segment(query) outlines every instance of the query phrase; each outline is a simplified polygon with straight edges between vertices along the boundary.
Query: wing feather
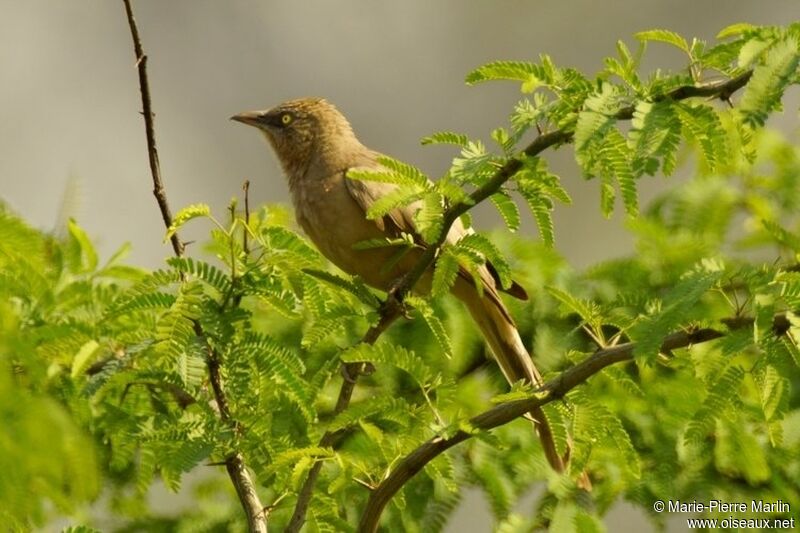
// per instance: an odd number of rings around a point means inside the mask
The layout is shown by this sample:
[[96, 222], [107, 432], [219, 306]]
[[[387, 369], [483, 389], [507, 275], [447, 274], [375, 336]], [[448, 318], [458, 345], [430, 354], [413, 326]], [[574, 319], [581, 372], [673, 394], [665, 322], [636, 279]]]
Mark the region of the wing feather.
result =
[[[416, 243], [422, 246], [426, 245], [415, 228], [413, 216], [416, 211], [421, 208], [421, 202], [417, 201], [407, 205], [398, 207], [389, 212], [380, 219], [374, 221], [378, 228], [389, 237], [395, 238], [404, 233], [411, 235]], [[365, 213], [379, 199], [397, 190], [398, 186], [390, 183], [355, 180], [347, 178], [345, 170], [345, 185], [350, 195]], [[503, 309], [505, 309], [499, 299], [497, 291], [501, 289], [496, 271], [493, 265], [487, 261], [486, 266], [480, 270], [481, 279], [485, 293]], [[472, 228], [464, 228], [461, 220], [457, 220], [451, 227], [447, 237], [447, 243], [454, 244], [465, 235], [472, 232]], [[504, 292], [524, 300], [528, 298], [524, 289], [514, 281], [510, 288]], [[459, 276], [468, 282], [473, 284], [473, 277], [463, 268], [459, 268]], [[354, 167], [374, 169], [379, 164], [373, 160], [371, 164]]]

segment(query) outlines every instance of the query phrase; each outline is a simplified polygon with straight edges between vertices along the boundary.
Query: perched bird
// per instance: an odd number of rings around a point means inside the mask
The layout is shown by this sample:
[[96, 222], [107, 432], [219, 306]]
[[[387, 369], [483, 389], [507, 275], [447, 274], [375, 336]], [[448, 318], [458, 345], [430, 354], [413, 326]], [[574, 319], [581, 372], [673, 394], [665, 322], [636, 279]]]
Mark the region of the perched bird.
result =
[[[392, 192], [397, 187], [393, 184], [348, 179], [347, 174], [350, 169], [383, 169], [377, 159], [382, 155], [366, 147], [358, 140], [346, 118], [331, 104], [321, 98], [304, 98], [288, 101], [268, 110], [242, 112], [231, 119], [260, 129], [274, 150], [287, 177], [297, 221], [322, 254], [345, 272], [361, 277], [367, 284], [382, 290], [389, 290], [395, 281], [413, 267], [422, 252], [420, 248], [407, 253], [389, 268], [385, 268], [397, 254], [396, 248], [353, 249], [355, 244], [366, 240], [410, 234], [421, 247], [426, 246], [414, 227], [414, 214], [421, 205], [413, 203], [393, 210], [379, 220], [369, 220], [365, 213], [375, 201]], [[465, 271], [460, 272], [451, 292], [465, 304], [489, 345], [504, 375], [510, 383], [522, 380], [539, 385], [542, 379], [524, 346], [514, 322], [498, 293], [503, 290], [492, 265], [487, 262], [480, 270], [481, 293], [477, 290], [472, 276]], [[549, 463], [558, 471], [564, 470], [564, 461], [557, 451], [549, 425], [540, 408], [531, 412]], [[457, 220], [448, 231], [447, 242], [452, 244], [472, 231]], [[428, 272], [418, 281], [415, 291], [426, 294], [430, 289], [432, 273]], [[515, 282], [506, 292], [521, 299], [527, 299], [527, 293]]]

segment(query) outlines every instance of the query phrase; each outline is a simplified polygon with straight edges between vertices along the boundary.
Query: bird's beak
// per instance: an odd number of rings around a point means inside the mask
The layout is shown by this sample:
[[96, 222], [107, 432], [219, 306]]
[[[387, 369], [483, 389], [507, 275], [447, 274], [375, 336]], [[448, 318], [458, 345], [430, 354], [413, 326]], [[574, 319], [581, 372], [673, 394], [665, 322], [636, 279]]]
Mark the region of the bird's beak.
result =
[[230, 119], [236, 121], [252, 126], [256, 127], [261, 128], [265, 125], [263, 120], [264, 118], [264, 111], [246, 111], [230, 117]]

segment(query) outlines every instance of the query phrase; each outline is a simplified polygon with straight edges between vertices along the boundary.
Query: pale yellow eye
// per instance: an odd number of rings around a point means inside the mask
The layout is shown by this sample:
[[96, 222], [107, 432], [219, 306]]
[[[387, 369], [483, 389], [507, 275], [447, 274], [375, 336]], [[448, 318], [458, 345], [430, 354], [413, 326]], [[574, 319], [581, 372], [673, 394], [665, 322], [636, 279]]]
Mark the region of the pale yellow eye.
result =
[[288, 113], [286, 113], [281, 116], [281, 121], [283, 125], [287, 125], [291, 123], [293, 119], [292, 115]]

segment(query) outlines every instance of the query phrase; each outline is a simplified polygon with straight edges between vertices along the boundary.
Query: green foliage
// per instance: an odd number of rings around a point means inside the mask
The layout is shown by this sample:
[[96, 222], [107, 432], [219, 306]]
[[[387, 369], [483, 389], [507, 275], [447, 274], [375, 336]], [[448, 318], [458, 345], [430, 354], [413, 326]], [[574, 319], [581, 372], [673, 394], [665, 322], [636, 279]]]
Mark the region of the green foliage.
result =
[[796, 78], [800, 53], [798, 53], [798, 42], [796, 37], [788, 37], [772, 44], [761, 62], [754, 68], [753, 76], [742, 98], [740, 110], [745, 123], [751, 126], [763, 126], [770, 112], [780, 108], [781, 97], [789, 84]]
[[[353, 531], [369, 495], [419, 444], [469, 430], [471, 438], [426, 464], [392, 499], [380, 524], [388, 531], [440, 531], [469, 484], [485, 492], [500, 531], [603, 531], [602, 515], [623, 498], [649, 511], [657, 499], [800, 502], [795, 482], [800, 469], [799, 316], [800, 149], [763, 127], [798, 77], [797, 24], [784, 28], [737, 25], [724, 29], [713, 46], [663, 30], [640, 32], [635, 54], [622, 42], [594, 78], [556, 64], [546, 55], [537, 62], [496, 61], [469, 73], [467, 83], [511, 79], [524, 95], [511, 111], [510, 126], [493, 130], [491, 150], [483, 141], [445, 130], [425, 138], [422, 144], [449, 144], [460, 150], [448, 172], [435, 181], [411, 165], [383, 156], [379, 170], [353, 169], [347, 178], [381, 183], [389, 193], [367, 213], [375, 220], [406, 207], [417, 232], [361, 244], [359, 248], [397, 246], [398, 255], [440, 242], [429, 293], [407, 297], [412, 320], [399, 321], [372, 346], [359, 342], [365, 330], [378, 319], [380, 297], [360, 281], [333, 271], [288, 224], [288, 213], [274, 205], [245, 216], [232, 204], [225, 223], [201, 203], [178, 211], [167, 237], [191, 220], [210, 225], [206, 257], [176, 257], [152, 273], [122, 263], [127, 245], [102, 264], [89, 236], [72, 220], [61, 238], [33, 229], [0, 206], [0, 413], [6, 430], [0, 438], [0, 521], [17, 530], [45, 527], [56, 515], [92, 518], [85, 506], [105, 507], [118, 530], [238, 530], [245, 526], [236, 497], [221, 465], [233, 452], [243, 456], [276, 531], [287, 524], [306, 476], [318, 460], [321, 467], [307, 516], [308, 531]], [[445, 296], [460, 275], [479, 283], [487, 260], [505, 289], [517, 278], [532, 297], [527, 305], [509, 303], [523, 340], [533, 339], [534, 358], [547, 379], [602, 350], [629, 350], [635, 359], [606, 368], [544, 409], [561, 451], [573, 440], [569, 472], [552, 473], [529, 423], [520, 419], [489, 432], [475, 432], [467, 420], [497, 403], [531, 396], [530, 387], [516, 387], [509, 393], [464, 310]], [[602, 212], [610, 217], [619, 195], [637, 252], [576, 273], [555, 251], [554, 208], [572, 200], [527, 136], [556, 131], [571, 143], [583, 175], [599, 183]], [[542, 242], [471, 232], [454, 243], [442, 236], [451, 207], [469, 208], [481, 197], [491, 200], [511, 232], [523, 226], [518, 200], [529, 206]], [[639, 179], [674, 172], [679, 161], [697, 161], [695, 176], [642, 206], [639, 200]], [[685, 72], [640, 73], [646, 42], [674, 45], [689, 59]], [[170, 490], [191, 493], [198, 505], [165, 517], [148, 508], [148, 493], [157, 479]], [[706, 80], [739, 76], [754, 69], [741, 97], [723, 92], [734, 108], [688, 94], [686, 86], [709, 89]], [[349, 407], [337, 410], [340, 362], [373, 362], [377, 372], [359, 379]], [[520, 499], [542, 483], [547, 489], [531, 510], [519, 508]], [[591, 475], [594, 491], [587, 495], [576, 488], [582, 469]], [[181, 481], [187, 471], [206, 479], [189, 488]], [[666, 338], [690, 340], [661, 353]], [[337, 436], [320, 444], [326, 429]]]
[[671, 175], [676, 165], [676, 151], [680, 142], [681, 123], [674, 106], [666, 102], [651, 103], [643, 101], [637, 103], [631, 125], [630, 141], [633, 152], [632, 168], [634, 175], [639, 176], [643, 174], [654, 175], [658, 170], [660, 165], [664, 175]]
[[641, 41], [657, 41], [666, 43], [674, 46], [687, 53], [689, 53], [689, 45], [683, 37], [676, 33], [669, 30], [659, 29], [655, 29], [653, 30], [645, 31], [636, 33], [635, 37]]

